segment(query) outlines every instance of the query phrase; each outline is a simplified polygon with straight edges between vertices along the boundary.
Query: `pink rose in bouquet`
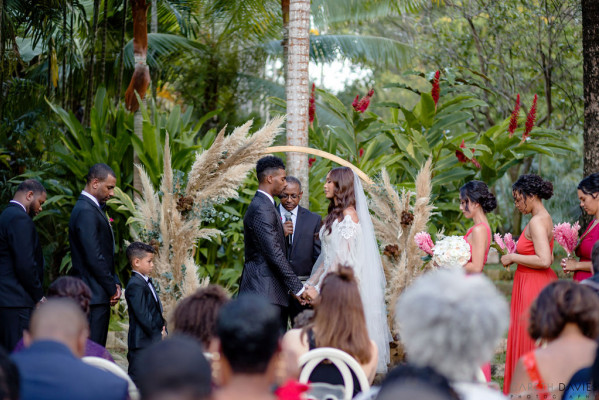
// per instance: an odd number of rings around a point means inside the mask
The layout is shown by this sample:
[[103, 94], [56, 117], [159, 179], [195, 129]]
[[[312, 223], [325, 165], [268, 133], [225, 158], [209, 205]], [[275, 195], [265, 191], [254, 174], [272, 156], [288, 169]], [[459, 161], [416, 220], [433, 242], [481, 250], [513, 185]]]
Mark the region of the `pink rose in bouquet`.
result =
[[566, 222], [567, 223], [561, 223], [554, 226], [553, 231], [555, 240], [565, 249], [569, 258], [575, 250], [577, 246], [578, 242], [578, 233], [580, 229], [579, 223], [577, 222], [572, 225]]

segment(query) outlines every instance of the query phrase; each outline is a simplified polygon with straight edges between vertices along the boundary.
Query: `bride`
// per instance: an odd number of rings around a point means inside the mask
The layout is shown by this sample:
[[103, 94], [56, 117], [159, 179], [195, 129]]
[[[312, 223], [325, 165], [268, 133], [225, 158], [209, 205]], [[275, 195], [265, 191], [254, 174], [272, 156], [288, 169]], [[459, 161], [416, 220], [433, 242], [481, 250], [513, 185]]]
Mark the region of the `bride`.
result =
[[347, 265], [353, 268], [359, 283], [360, 294], [363, 304], [369, 336], [377, 345], [379, 354], [377, 372], [382, 373], [386, 372], [390, 357], [389, 344], [391, 337], [388, 326], [384, 299], [385, 279], [374, 231], [363, 189], [359, 177], [348, 167], [333, 168], [328, 174], [324, 187], [325, 196], [330, 200], [327, 216], [319, 233], [322, 245], [321, 253], [313, 268], [311, 277], [306, 284], [306, 290], [312, 293], [314, 288], [318, 293], [320, 283], [326, 274], [342, 265]]

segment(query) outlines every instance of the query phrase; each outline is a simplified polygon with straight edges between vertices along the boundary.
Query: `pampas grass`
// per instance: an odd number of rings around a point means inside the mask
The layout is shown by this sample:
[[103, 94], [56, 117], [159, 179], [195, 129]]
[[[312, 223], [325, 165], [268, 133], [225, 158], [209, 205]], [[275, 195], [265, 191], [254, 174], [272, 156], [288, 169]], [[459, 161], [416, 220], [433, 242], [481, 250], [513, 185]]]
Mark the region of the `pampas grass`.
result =
[[281, 131], [280, 127], [285, 117], [277, 117], [269, 122], [261, 129], [249, 136], [252, 120], [235, 129], [231, 135], [225, 137], [225, 129], [221, 130], [210, 148], [198, 153], [189, 173], [186, 186], [182, 188], [173, 171], [168, 136], [165, 141], [163, 173], [159, 192], [155, 190], [143, 166], [136, 166], [141, 178], [142, 188], [141, 197], [136, 198], [136, 211], [134, 219], [141, 227], [140, 239], [153, 245], [156, 249], [153, 275], [163, 306], [166, 317], [173, 310], [177, 300], [194, 292], [200, 287], [209, 283], [207, 277], [200, 281], [194, 258], [195, 249], [199, 240], [209, 239], [221, 233], [219, 230], [202, 228], [203, 215], [215, 205], [238, 196], [238, 188]]
[[423, 253], [417, 246], [414, 240], [415, 233], [427, 230], [427, 224], [434, 208], [430, 201], [431, 187], [431, 160], [429, 159], [418, 174], [415, 183], [415, 192], [403, 189], [399, 194], [391, 183], [387, 172], [383, 169], [378, 183], [367, 185], [370, 196], [370, 208], [373, 212], [372, 219], [376, 235], [384, 251], [382, 261], [387, 283], [385, 296], [387, 304], [389, 326], [392, 330], [393, 338], [391, 357], [392, 363], [396, 363], [403, 358], [403, 348], [399, 340], [398, 326], [394, 319], [396, 303], [403, 290], [412, 283], [414, 279], [426, 271], [429, 267], [424, 268], [422, 259]]

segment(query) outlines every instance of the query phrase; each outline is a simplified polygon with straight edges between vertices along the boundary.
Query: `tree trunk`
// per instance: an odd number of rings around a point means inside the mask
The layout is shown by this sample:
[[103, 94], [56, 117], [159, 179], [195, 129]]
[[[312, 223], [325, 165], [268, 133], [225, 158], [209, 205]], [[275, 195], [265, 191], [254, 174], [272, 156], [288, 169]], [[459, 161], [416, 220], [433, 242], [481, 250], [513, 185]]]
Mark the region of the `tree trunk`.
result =
[[158, 25], [157, 18], [157, 0], [152, 0], [151, 9], [151, 33], [157, 33], [157, 23]]
[[62, 94], [61, 99], [61, 104], [63, 109], [66, 108], [67, 101], [67, 97], [66, 88], [67, 88], [66, 81], [66, 71], [68, 48], [66, 37], [67, 37], [67, 3], [66, 0], [63, 4], [63, 38], [62, 43], [63, 47], [62, 64], [62, 69], [61, 90]]
[[69, 76], [69, 90], [71, 103], [70, 106], [71, 110], [74, 111], [76, 106], [75, 101], [76, 101], [75, 90], [75, 79], [72, 67], [74, 63], [73, 59], [74, 37], [74, 32], [73, 28], [74, 24], [74, 1], [76, 0], [71, 0], [70, 5], [71, 14], [70, 12], [69, 37], [69, 67], [70, 71]]
[[100, 84], [106, 87], [105, 76], [106, 52], [107, 41], [108, 19], [108, 0], [104, 0], [103, 16], [104, 20], [103, 29], [102, 48], [101, 49], [100, 72], [100, 76], [99, 80]]
[[289, 33], [289, 4], [290, 0], [281, 0], [282, 11], [283, 27], [283, 39], [281, 43], [283, 50], [283, 72], [285, 83], [287, 80], [287, 75], [288, 55]]
[[585, 176], [595, 172], [599, 172], [599, 3], [595, 0], [582, 0], [583, 59], [584, 110], [584, 165], [583, 170]]
[[4, 1], [0, 0], [0, 120], [2, 117], [2, 112], [4, 96], [4, 52], [5, 48], [4, 43], [4, 38], [2, 35], [3, 24], [2, 23], [4, 7]]
[[[287, 144], [308, 147], [309, 105], [309, 78], [308, 74], [309, 60], [309, 34], [310, 0], [291, 0], [289, 6], [289, 32], [287, 77], [286, 82], [287, 114]], [[287, 153], [287, 173], [296, 177], [301, 181], [304, 189], [304, 194], [302, 198], [302, 205], [307, 208], [309, 200], [308, 155], [297, 153]]]
[[90, 58], [88, 70], [88, 85], [86, 95], [85, 107], [84, 112], [84, 125], [89, 125], [89, 121], [92, 103], [94, 92], [94, 87], [93, 83], [94, 79], [94, 64], [95, 48], [97, 33], [98, 18], [99, 8], [99, 4], [100, 0], [94, 0], [92, 32], [91, 33], [90, 54]]
[[121, 36], [121, 40], [120, 51], [118, 72], [116, 101], [117, 105], [120, 100], [121, 96], [122, 85], [124, 70], [124, 52], [126, 33], [127, 11], [127, 0], [123, 0], [123, 15]]

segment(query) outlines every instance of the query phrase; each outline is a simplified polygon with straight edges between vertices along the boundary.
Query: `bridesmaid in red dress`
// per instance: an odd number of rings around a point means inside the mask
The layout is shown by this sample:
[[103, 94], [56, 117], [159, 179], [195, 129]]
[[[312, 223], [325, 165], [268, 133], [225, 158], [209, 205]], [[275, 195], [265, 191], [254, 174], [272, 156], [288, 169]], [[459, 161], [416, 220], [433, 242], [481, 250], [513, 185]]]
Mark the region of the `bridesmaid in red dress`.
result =
[[463, 267], [468, 274], [477, 273], [481, 273], [486, 262], [492, 240], [491, 230], [487, 219], [486, 214], [496, 208], [497, 204], [495, 197], [488, 189], [488, 186], [483, 182], [474, 180], [467, 183], [460, 188], [460, 209], [466, 218], [473, 220], [474, 224], [467, 232], [464, 238], [470, 245], [471, 249], [471, 260]]
[[510, 316], [510, 325], [508, 336], [504, 383], [504, 393], [508, 394], [515, 365], [520, 357], [534, 349], [536, 345], [528, 333], [529, 309], [532, 303], [545, 286], [558, 278], [551, 268], [553, 257], [553, 220], [543, 205], [542, 200], [551, 198], [553, 191], [553, 186], [551, 182], [545, 181], [536, 174], [521, 175], [512, 187], [515, 206], [523, 214], [532, 214], [532, 218], [523, 231], [517, 243], [516, 253], [501, 256], [501, 263], [508, 268], [513, 262], [518, 264], [514, 279], [512, 292]]
[[577, 192], [580, 200], [580, 207], [589, 215], [594, 216], [594, 219], [590, 222], [585, 231], [580, 237], [579, 244], [576, 249], [576, 254], [579, 258], [579, 260], [565, 258], [560, 261], [564, 272], [574, 272], [573, 280], [579, 282], [592, 276], [592, 269], [591, 258], [592, 248], [599, 238], [599, 173], [595, 173], [586, 177], [579, 183]]

